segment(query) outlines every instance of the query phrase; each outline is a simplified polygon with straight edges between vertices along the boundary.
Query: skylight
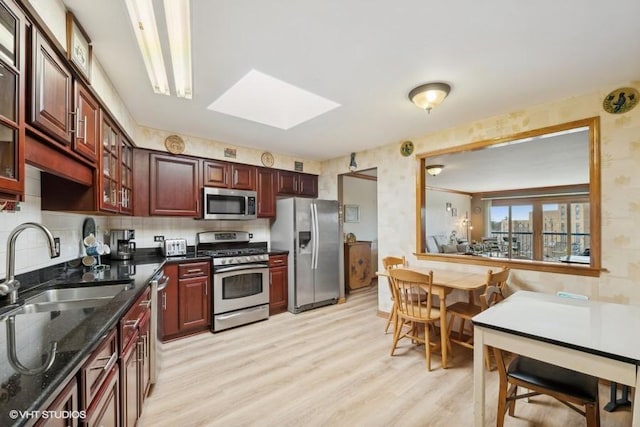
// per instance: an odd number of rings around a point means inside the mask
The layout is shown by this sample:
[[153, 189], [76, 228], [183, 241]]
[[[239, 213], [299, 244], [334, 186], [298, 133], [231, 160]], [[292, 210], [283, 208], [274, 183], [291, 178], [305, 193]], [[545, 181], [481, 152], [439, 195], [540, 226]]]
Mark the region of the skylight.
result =
[[255, 70], [252, 70], [242, 78], [210, 105], [206, 108], [214, 111], [286, 130], [291, 128], [336, 108], [341, 105], [337, 103]]

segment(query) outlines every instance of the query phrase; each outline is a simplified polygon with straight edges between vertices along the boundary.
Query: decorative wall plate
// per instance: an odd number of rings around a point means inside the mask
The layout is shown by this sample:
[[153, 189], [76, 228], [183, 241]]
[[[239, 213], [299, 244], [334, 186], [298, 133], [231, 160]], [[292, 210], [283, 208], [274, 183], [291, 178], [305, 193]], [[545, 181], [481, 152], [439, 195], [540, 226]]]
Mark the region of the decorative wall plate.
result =
[[183, 153], [185, 148], [185, 144], [183, 140], [180, 136], [176, 135], [169, 135], [165, 140], [165, 146], [168, 152], [174, 154], [179, 154]]
[[263, 152], [261, 156], [261, 161], [264, 166], [268, 167], [272, 167], [274, 163], [274, 159], [273, 155], [269, 152]]
[[404, 141], [401, 145], [400, 150], [401, 154], [406, 157], [411, 155], [412, 154], [414, 150], [414, 146], [413, 142], [409, 141]]
[[608, 94], [603, 101], [603, 109], [607, 112], [613, 114], [620, 114], [625, 113], [633, 109], [638, 103], [640, 95], [636, 89], [629, 87], [623, 87], [615, 90]]

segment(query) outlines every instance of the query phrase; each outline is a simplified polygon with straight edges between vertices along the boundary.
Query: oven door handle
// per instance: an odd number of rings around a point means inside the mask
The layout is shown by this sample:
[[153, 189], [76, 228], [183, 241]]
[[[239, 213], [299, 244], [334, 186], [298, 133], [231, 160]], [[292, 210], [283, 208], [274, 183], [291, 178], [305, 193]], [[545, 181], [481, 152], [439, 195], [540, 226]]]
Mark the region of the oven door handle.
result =
[[263, 269], [268, 268], [268, 264], [244, 264], [242, 265], [232, 266], [220, 268], [218, 269], [214, 269], [214, 273], [223, 273], [242, 270], [259, 269]]

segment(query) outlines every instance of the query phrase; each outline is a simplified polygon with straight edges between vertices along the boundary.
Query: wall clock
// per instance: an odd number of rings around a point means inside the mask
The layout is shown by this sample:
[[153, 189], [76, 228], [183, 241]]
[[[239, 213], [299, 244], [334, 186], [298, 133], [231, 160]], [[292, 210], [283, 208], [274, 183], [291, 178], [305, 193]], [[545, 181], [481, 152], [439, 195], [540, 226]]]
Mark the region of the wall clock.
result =
[[401, 154], [406, 157], [411, 155], [412, 154], [414, 150], [414, 146], [413, 142], [409, 141], [404, 141], [401, 145], [400, 150]]
[[165, 146], [168, 152], [172, 154], [179, 154], [183, 153], [185, 148], [185, 144], [183, 140], [180, 136], [176, 135], [169, 135], [165, 140]]
[[607, 112], [613, 114], [623, 114], [633, 109], [638, 103], [639, 94], [636, 89], [629, 87], [623, 87], [625, 88], [620, 88], [613, 91], [608, 94], [603, 101], [603, 109]]
[[269, 152], [263, 152], [261, 156], [261, 161], [264, 166], [268, 167], [272, 167], [274, 163], [274, 159], [273, 155]]

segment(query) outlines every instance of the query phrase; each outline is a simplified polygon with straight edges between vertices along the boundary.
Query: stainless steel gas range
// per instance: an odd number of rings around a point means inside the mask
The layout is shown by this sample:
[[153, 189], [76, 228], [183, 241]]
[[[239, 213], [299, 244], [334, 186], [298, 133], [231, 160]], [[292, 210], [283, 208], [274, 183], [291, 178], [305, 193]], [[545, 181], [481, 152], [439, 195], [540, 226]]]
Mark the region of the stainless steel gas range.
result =
[[248, 232], [240, 231], [212, 231], [197, 233], [196, 244], [197, 254], [211, 256], [213, 261], [212, 284], [212, 331], [217, 332], [230, 328], [269, 318], [269, 272], [267, 246], [265, 242], [251, 244]]

